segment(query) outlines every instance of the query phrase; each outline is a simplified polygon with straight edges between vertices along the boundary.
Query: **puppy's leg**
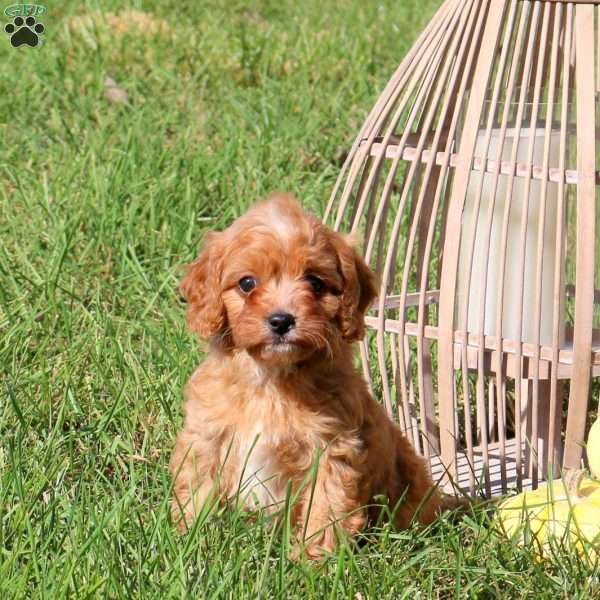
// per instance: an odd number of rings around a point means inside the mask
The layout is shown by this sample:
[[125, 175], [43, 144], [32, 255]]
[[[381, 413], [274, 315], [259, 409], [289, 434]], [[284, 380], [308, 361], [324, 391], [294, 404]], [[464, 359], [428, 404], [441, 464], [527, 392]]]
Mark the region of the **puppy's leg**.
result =
[[181, 532], [185, 532], [191, 527], [207, 501], [214, 495], [218, 493], [216, 489], [216, 483], [205, 470], [200, 468], [198, 459], [189, 436], [182, 432], [178, 438], [170, 462], [170, 470], [174, 478], [173, 497], [171, 505], [171, 513], [173, 521]]
[[396, 508], [395, 519], [396, 525], [400, 528], [407, 528], [413, 519], [423, 524], [429, 524], [434, 520], [441, 510], [441, 498], [438, 490], [432, 481], [425, 460], [417, 454], [411, 444], [399, 431], [395, 430], [395, 442], [396, 450], [394, 476], [389, 495], [392, 506]]
[[335, 550], [338, 536], [353, 536], [363, 528], [366, 522], [365, 499], [359, 497], [360, 481], [360, 474], [347, 463], [338, 459], [321, 459], [314, 484], [309, 483], [304, 493], [301, 517], [299, 525], [303, 537], [305, 554], [310, 558], [317, 559]]

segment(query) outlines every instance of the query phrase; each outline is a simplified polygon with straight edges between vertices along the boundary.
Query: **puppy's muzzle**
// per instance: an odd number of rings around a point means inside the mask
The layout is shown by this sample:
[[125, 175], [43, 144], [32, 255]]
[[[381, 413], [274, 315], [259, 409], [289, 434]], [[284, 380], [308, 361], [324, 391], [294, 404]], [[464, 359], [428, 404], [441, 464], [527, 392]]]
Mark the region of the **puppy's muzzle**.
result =
[[278, 312], [272, 314], [266, 319], [270, 330], [276, 335], [283, 336], [295, 327], [295, 317], [289, 313]]

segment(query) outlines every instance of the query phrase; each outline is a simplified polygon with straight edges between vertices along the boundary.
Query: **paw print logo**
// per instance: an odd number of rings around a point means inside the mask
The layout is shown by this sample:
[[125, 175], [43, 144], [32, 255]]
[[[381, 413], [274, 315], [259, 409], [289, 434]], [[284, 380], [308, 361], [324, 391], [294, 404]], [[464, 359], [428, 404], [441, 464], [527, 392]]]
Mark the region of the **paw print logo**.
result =
[[45, 29], [44, 25], [36, 20], [33, 16], [29, 16], [25, 19], [20, 16], [16, 16], [11, 23], [6, 24], [4, 30], [10, 37], [11, 45], [16, 48], [24, 44], [34, 47], [38, 46], [42, 44], [42, 39], [39, 37], [44, 33]]

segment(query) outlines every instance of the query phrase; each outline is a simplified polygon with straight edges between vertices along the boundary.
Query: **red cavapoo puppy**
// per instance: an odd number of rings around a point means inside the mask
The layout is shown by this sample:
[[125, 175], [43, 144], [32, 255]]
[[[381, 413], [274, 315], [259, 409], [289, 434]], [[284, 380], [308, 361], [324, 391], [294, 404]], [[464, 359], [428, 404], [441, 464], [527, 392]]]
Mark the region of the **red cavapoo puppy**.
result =
[[308, 557], [317, 557], [334, 549], [338, 534], [355, 534], [367, 523], [368, 505], [376, 495], [387, 495], [398, 527], [406, 527], [413, 518], [424, 524], [433, 520], [441, 505], [440, 496], [434, 487], [426, 465], [370, 393], [354, 363], [352, 342], [364, 337], [364, 313], [376, 296], [375, 276], [345, 238], [306, 213], [290, 195], [276, 195], [252, 208], [223, 232], [208, 234], [200, 257], [190, 266], [180, 288], [188, 303], [187, 321], [190, 329], [210, 342], [210, 353], [185, 386], [184, 426], [178, 437], [170, 465], [174, 480], [173, 516], [183, 530], [190, 526], [208, 498], [229, 499], [238, 498], [249, 508], [277, 509], [284, 502], [288, 485], [298, 498], [292, 509], [292, 519]]

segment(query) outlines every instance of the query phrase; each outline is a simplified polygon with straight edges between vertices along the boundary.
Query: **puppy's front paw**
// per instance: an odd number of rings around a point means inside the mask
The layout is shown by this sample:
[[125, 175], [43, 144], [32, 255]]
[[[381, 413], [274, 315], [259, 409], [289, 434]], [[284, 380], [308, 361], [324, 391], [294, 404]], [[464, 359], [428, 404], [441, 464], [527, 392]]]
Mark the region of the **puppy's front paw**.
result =
[[342, 533], [336, 530], [335, 525], [327, 521], [323, 526], [310, 535], [303, 539], [299, 537], [290, 554], [291, 560], [297, 560], [303, 556], [311, 560], [319, 561], [324, 559], [336, 551], [338, 539], [338, 535]]
[[171, 505], [171, 520], [179, 534], [186, 534], [192, 526], [195, 519], [195, 515], [190, 502], [189, 502], [184, 506], [181, 505], [177, 498], [173, 498]]
[[334, 551], [335, 547], [333, 546], [328, 549], [317, 543], [307, 543], [297, 542], [292, 548], [288, 556], [291, 561], [297, 562], [304, 558], [315, 561], [320, 561], [324, 559]]

